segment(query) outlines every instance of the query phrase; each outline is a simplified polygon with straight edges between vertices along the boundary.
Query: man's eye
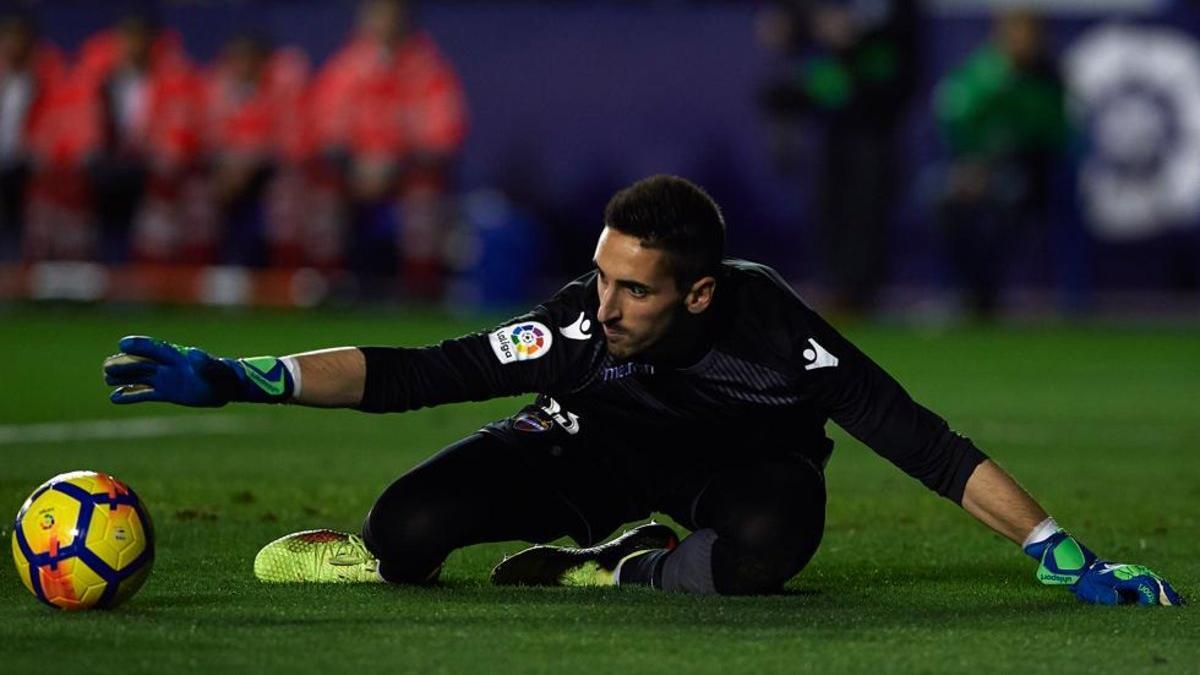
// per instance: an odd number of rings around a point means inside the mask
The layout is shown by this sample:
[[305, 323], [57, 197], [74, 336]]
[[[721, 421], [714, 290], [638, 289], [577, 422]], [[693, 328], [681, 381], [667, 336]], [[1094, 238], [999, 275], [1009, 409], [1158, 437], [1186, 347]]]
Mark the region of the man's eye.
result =
[[632, 286], [628, 288], [630, 293], [633, 297], [640, 298], [647, 296], [647, 291], [644, 287]]

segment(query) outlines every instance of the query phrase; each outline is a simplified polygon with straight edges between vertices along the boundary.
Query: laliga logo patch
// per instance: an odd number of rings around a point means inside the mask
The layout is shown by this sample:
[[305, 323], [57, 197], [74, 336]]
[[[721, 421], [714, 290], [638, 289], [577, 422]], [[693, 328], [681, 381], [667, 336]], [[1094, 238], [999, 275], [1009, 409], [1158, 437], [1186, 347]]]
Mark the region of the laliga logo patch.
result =
[[503, 364], [540, 358], [551, 349], [554, 336], [545, 325], [535, 321], [530, 321], [503, 327], [489, 334], [489, 342], [498, 360]]
[[541, 354], [548, 345], [549, 332], [537, 324], [529, 324], [514, 328], [511, 334], [511, 338], [516, 350], [519, 360], [533, 359]]

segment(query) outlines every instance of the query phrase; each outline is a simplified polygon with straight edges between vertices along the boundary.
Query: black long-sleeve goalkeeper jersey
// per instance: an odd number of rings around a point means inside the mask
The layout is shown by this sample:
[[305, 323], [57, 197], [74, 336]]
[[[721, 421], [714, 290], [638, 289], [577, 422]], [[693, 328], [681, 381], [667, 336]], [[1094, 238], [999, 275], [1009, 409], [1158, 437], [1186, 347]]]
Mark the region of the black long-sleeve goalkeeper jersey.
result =
[[830, 448], [823, 426], [830, 419], [882, 456], [944, 497], [960, 503], [967, 478], [986, 456], [936, 414], [916, 403], [893, 378], [810, 309], [773, 269], [748, 261], [726, 260], [710, 307], [704, 314], [702, 347], [691, 365], [676, 367], [643, 360], [618, 360], [609, 354], [596, 315], [599, 302], [594, 271], [568, 284], [545, 303], [491, 331], [472, 334], [422, 348], [366, 347], [366, 387], [360, 409], [371, 412], [401, 411], [448, 403], [535, 392], [568, 433], [583, 431], [638, 441], [611, 445], [645, 455], [634, 460], [654, 464], [696, 456], [750, 459], [765, 448], [791, 447], [824, 463]]

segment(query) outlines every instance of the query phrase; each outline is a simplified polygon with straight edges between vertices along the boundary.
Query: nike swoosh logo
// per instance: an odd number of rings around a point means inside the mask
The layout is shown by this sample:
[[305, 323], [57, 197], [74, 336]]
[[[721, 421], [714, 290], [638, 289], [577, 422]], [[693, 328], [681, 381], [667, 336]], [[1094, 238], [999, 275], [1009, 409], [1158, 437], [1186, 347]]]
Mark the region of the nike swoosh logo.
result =
[[[279, 396], [284, 393], [285, 381], [282, 371], [282, 363], [271, 357], [257, 357], [253, 359], [243, 359], [242, 362], [246, 373], [252, 381], [270, 396]], [[267, 371], [261, 370], [256, 363], [251, 363], [251, 361], [267, 362], [267, 360], [275, 362], [273, 366]], [[277, 380], [271, 380], [272, 372], [276, 372]]]
[[588, 340], [591, 336], [590, 330], [591, 326], [591, 321], [586, 318], [586, 312], [581, 312], [576, 320], [571, 324], [567, 326], [559, 328], [560, 334], [569, 339], [576, 340]]

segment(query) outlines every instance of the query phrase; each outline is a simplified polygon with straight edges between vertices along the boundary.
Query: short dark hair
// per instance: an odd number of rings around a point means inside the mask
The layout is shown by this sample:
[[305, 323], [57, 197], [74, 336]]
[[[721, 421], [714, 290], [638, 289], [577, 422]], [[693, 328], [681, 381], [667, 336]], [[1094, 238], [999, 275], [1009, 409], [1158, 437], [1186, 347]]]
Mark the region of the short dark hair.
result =
[[717, 204], [702, 188], [683, 178], [671, 175], [656, 175], [641, 180], [615, 194], [606, 205], [603, 224], [613, 229], [638, 238], [644, 247], [664, 250], [670, 272], [681, 290], [686, 290], [700, 277], [717, 274], [724, 253], [725, 222]]

